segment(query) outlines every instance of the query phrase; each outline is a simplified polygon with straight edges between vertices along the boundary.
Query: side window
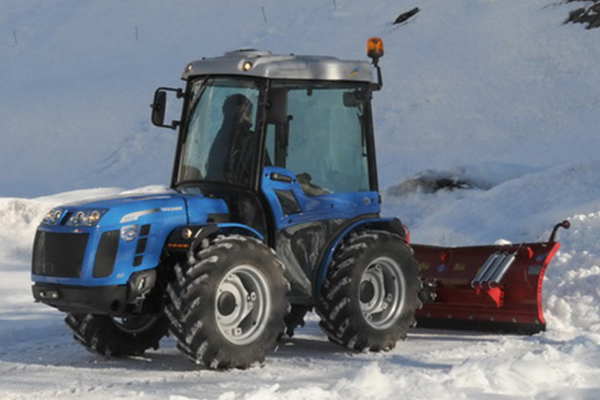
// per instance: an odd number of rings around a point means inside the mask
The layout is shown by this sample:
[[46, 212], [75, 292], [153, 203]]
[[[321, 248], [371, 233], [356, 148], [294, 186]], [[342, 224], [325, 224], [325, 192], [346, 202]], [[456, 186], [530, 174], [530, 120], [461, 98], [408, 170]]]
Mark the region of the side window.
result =
[[276, 158], [275, 165], [286, 168], [295, 173], [307, 195], [316, 196], [328, 194], [353, 192], [369, 190], [369, 177], [364, 135], [364, 107], [362, 101], [349, 101], [350, 96], [355, 99], [358, 89], [344, 85], [327, 85], [311, 87], [290, 85], [287, 94], [287, 119], [286, 126], [269, 126], [267, 133], [267, 153], [283, 155]]

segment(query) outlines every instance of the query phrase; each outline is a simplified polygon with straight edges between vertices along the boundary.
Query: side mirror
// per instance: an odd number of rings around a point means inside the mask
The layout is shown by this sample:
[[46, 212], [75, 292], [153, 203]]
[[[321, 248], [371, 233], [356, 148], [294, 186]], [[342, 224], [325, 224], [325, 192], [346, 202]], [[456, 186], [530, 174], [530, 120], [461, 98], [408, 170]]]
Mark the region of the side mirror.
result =
[[183, 91], [180, 89], [167, 88], [161, 87], [156, 90], [154, 96], [153, 102], [151, 106], [152, 110], [151, 115], [151, 120], [154, 125], [158, 127], [164, 127], [168, 128], [175, 129], [180, 125], [180, 121], [173, 121], [169, 124], [165, 124], [165, 117], [167, 105], [167, 92], [174, 92], [177, 98], [183, 97]]
[[152, 106], [151, 105], [152, 110], [151, 117], [152, 123], [156, 126], [164, 126], [164, 120], [166, 108], [166, 92], [159, 89], [155, 92], [154, 99]]

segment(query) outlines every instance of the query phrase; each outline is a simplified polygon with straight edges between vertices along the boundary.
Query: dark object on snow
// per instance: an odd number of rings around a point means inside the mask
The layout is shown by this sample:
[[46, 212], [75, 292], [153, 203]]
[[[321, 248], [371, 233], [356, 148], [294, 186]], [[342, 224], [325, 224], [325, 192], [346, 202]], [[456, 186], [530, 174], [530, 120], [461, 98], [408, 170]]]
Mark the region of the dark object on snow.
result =
[[450, 191], [459, 190], [481, 189], [486, 190], [490, 188], [484, 185], [475, 183], [463, 178], [456, 177], [437, 174], [434, 173], [408, 178], [397, 185], [389, 188], [387, 192], [393, 196], [402, 196], [417, 192], [429, 194], [444, 190]]
[[458, 189], [469, 189], [473, 187], [466, 181], [454, 178], [441, 178], [436, 181], [432, 183], [434, 183], [432, 187], [433, 191], [436, 192], [445, 189], [451, 191]]
[[600, 0], [594, 0], [589, 2], [594, 3], [586, 7], [579, 8], [575, 10], [570, 12], [569, 16], [565, 22], [566, 23], [570, 23], [568, 22], [587, 24], [587, 29], [597, 28], [600, 27]]
[[417, 6], [415, 8], [398, 16], [396, 20], [395, 19], [394, 24], [400, 24], [405, 22], [412, 17], [417, 14], [420, 10]]

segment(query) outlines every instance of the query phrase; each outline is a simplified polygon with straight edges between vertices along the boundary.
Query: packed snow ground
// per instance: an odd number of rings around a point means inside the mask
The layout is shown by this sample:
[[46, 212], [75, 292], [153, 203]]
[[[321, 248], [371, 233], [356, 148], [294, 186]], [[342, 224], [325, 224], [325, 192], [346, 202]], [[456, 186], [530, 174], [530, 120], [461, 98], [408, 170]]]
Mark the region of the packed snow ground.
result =
[[[285, 5], [275, 0], [223, 2], [137, 0], [17, 2], [0, 0], [0, 144], [0, 399], [136, 398], [181, 400], [186, 399], [433, 399], [599, 399], [600, 393], [600, 171], [599, 149], [600, 103], [600, 32], [562, 23], [574, 5], [542, 0], [433, 0], [409, 1], [311, 0]], [[160, 350], [139, 358], [114, 361], [93, 355], [74, 343], [59, 312], [31, 301], [29, 272], [34, 231], [46, 210], [57, 204], [148, 185], [139, 191], [159, 191], [168, 185], [175, 135], [149, 126], [148, 107], [155, 86], [180, 84], [176, 77], [188, 60], [248, 46], [284, 53], [324, 54], [364, 60], [364, 39], [377, 34], [384, 39], [387, 54], [382, 61], [385, 89], [375, 96], [376, 127], [386, 214], [399, 215], [411, 228], [414, 242], [453, 245], [546, 239], [553, 224], [567, 218], [573, 227], [560, 233], [562, 248], [549, 267], [543, 293], [548, 332], [530, 337], [502, 336], [416, 329], [390, 353], [352, 354], [326, 341], [313, 314], [294, 338], [281, 344], [263, 367], [243, 371], [215, 372], [196, 367], [179, 355], [172, 340], [166, 338]], [[417, 177], [447, 176], [470, 182], [471, 189], [430, 193], [413, 183]], [[417, 5], [423, 10], [402, 27], [389, 24], [397, 15]]]

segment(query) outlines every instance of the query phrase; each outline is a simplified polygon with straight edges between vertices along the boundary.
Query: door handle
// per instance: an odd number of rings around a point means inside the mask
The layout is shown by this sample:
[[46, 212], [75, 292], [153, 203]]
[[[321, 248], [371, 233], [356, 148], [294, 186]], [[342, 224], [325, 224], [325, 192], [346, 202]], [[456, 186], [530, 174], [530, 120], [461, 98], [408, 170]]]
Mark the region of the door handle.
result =
[[270, 179], [274, 181], [286, 183], [293, 183], [294, 181], [294, 179], [292, 177], [282, 174], [274, 172], [273, 171], [270, 175]]

